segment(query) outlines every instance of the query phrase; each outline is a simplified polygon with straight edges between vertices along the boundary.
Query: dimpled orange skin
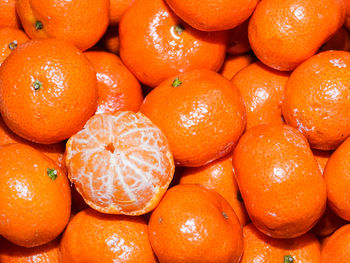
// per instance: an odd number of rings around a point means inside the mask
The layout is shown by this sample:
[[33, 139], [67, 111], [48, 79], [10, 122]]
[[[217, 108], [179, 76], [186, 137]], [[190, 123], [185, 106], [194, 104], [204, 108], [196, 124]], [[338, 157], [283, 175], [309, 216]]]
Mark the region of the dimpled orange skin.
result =
[[[71, 201], [70, 189], [67, 177], [63, 172], [52, 160], [33, 148], [23, 144], [11, 144], [0, 147], [0, 211], [2, 211], [0, 229], [0, 234], [14, 244], [26, 247], [32, 247], [42, 245], [55, 239], [64, 229], [68, 221], [70, 215]], [[53, 169], [57, 171], [57, 176], [54, 180], [48, 176], [48, 169]]]
[[349, 261], [350, 253], [350, 223], [340, 228], [327, 239], [322, 246], [321, 257], [321, 263], [346, 263]]
[[316, 236], [321, 237], [329, 236], [330, 235], [339, 228], [347, 223], [348, 222], [338, 216], [330, 209], [328, 204], [324, 213], [317, 223], [313, 228], [312, 231]]
[[312, 148], [323, 150], [330, 150], [334, 149], [350, 135], [350, 127], [348, 124], [350, 120], [350, 103], [349, 99], [350, 93], [350, 53], [343, 51], [328, 51], [317, 54], [300, 65], [291, 75], [287, 83], [285, 91], [285, 99], [282, 105], [282, 110], [285, 121], [290, 125], [297, 128], [306, 136]]
[[[61, 40], [51, 39], [30, 41], [23, 44], [13, 51], [0, 68], [0, 110], [4, 121], [11, 130], [25, 139], [42, 144], [52, 144], [68, 138], [81, 129], [85, 123], [96, 111], [98, 97], [96, 76], [93, 67], [84, 54], [71, 44]], [[34, 87], [37, 80], [42, 86], [36, 91]]]
[[[233, 150], [233, 148], [244, 130], [246, 121], [246, 115], [243, 101], [239, 92], [229, 81], [217, 73], [206, 70], [195, 70], [170, 78], [163, 82], [150, 93], [146, 97], [140, 109], [140, 111], [153, 121], [164, 133], [168, 139], [170, 147], [177, 165], [183, 166], [196, 167], [204, 165], [214, 160], [224, 156]], [[182, 83], [176, 87], [173, 86], [173, 81], [177, 78]]]
[[242, 200], [239, 191], [238, 186], [235, 179], [234, 171], [232, 165], [232, 159], [231, 154], [226, 156], [206, 165], [201, 167], [189, 168], [185, 168], [181, 176], [179, 184], [199, 184], [216, 191], [220, 194], [226, 199], [233, 209], [239, 220], [242, 226], [246, 225], [249, 221], [249, 218], [247, 214]]
[[65, 149], [65, 143], [61, 142], [54, 144], [48, 144], [46, 145], [34, 143], [26, 140], [20, 137], [11, 131], [5, 124], [0, 115], [0, 146], [7, 144], [16, 143], [26, 144], [30, 146], [43, 153], [52, 159], [64, 171], [66, 171], [65, 163], [63, 157]]
[[22, 44], [28, 41], [29, 39], [25, 33], [19, 29], [15, 28], [3, 27], [2, 29], [0, 26], [0, 66], [6, 58], [12, 51], [13, 50], [17, 48], [17, 46]]
[[332, 38], [327, 41], [321, 48], [321, 51], [331, 50], [335, 50], [350, 51], [350, 35], [348, 31], [345, 27], [341, 27], [332, 37]]
[[[178, 18], [162, 0], [136, 0], [133, 4], [126, 12], [121, 21], [119, 26], [120, 48], [120, 55], [123, 62], [135, 75], [141, 82], [151, 87], [154, 87], [164, 80], [179, 73], [196, 69], [207, 69], [218, 71], [224, 61], [228, 36], [228, 32], [202, 32], [194, 29], [183, 22]], [[180, 31], [176, 32], [176, 25], [180, 25]]]
[[3, 263], [61, 263], [61, 253], [59, 249], [59, 244], [58, 239], [47, 244], [41, 246], [30, 248], [26, 248], [14, 245], [9, 242], [5, 241], [0, 244], [0, 262]]
[[84, 53], [92, 64], [95, 70], [98, 83], [98, 93], [99, 99], [96, 113], [113, 113], [119, 110], [126, 111], [132, 111], [137, 112], [143, 100], [141, 85], [131, 72], [127, 69], [119, 58], [115, 55], [108, 52], [98, 51], [89, 51]]
[[318, 164], [322, 174], [323, 174], [325, 167], [332, 153], [332, 151], [325, 151], [314, 149], [312, 149], [313, 154]]
[[321, 46], [343, 25], [345, 16], [345, 8], [343, 0], [312, 0], [308, 1], [300, 0], [288, 0], [284, 1], [276, 0], [261, 0], [257, 6], [249, 22], [248, 33], [249, 40], [251, 47], [258, 59], [268, 66], [278, 70], [287, 71], [293, 70], [301, 63], [316, 53]]
[[1, 1], [0, 2], [0, 27], [6, 27], [19, 28], [21, 27], [20, 22], [18, 18], [16, 13], [15, 4], [16, 0], [3, 0]]
[[245, 21], [245, 22], [238, 26], [230, 30], [229, 36], [229, 40], [228, 44], [227, 53], [235, 55], [236, 54], [242, 54], [247, 52], [251, 50], [248, 37], [248, 29], [249, 19]]
[[64, 232], [60, 247], [62, 255], [62, 262], [76, 263], [87, 262], [91, 263], [114, 262], [132, 262], [153, 263], [157, 262], [152, 250], [148, 237], [147, 222], [141, 217], [132, 217], [117, 215], [108, 215], [99, 213], [91, 209], [86, 209], [75, 215], [68, 225], [66, 231]]
[[206, 31], [217, 31], [230, 29], [238, 26], [249, 18], [258, 2], [258, 0], [221, 0], [217, 1], [205, 0], [190, 1], [182, 0], [166, 0], [167, 3], [178, 16], [191, 26], [199, 30]]
[[289, 262], [320, 263], [320, 245], [318, 240], [313, 234], [309, 233], [293, 239], [275, 239], [265, 235], [255, 228], [254, 224], [248, 224], [243, 228], [244, 242], [244, 251], [242, 259], [239, 263], [261, 263], [265, 262], [272, 263], [279, 263], [284, 262], [284, 256], [290, 256], [295, 260]]
[[110, 0], [109, 24], [110, 25], [117, 25], [120, 21], [123, 15], [126, 11], [132, 4], [135, 1], [133, 0]]
[[[56, 38], [66, 40], [72, 43], [81, 50], [85, 50], [95, 45], [103, 35], [107, 28], [109, 21], [109, 10], [110, 4], [109, 0], [75, 0], [71, 1], [49, 0], [16, 0], [16, 10], [25, 31], [31, 39]], [[42, 28], [36, 29], [37, 20], [41, 22]]]
[[260, 62], [256, 62], [244, 68], [235, 75], [231, 81], [240, 92], [244, 100], [247, 114], [247, 124], [246, 128], [248, 129], [254, 126], [262, 124], [283, 124], [281, 106], [284, 95], [284, 90], [289, 74], [271, 69]]
[[267, 235], [276, 238], [291, 238], [299, 236], [305, 233], [313, 227], [324, 212], [326, 204], [326, 186], [318, 165], [304, 136], [294, 128], [286, 125], [270, 124], [256, 126], [250, 129], [242, 136], [233, 153], [233, 166], [235, 170], [236, 177], [249, 217], [258, 229]]
[[252, 63], [255, 59], [255, 57], [248, 53], [246, 54], [232, 55], [228, 54], [226, 57], [224, 62], [219, 72], [222, 76], [229, 80], [231, 80], [235, 74]]
[[327, 186], [328, 203], [331, 209], [339, 216], [349, 221], [350, 219], [350, 192], [349, 188], [350, 184], [350, 167], [349, 163], [350, 159], [350, 139], [347, 139], [342, 143], [332, 155], [329, 160], [324, 171], [324, 175]]
[[344, 0], [346, 7], [346, 13], [345, 24], [344, 24], [347, 29], [350, 30], [350, 0]]
[[200, 262], [215, 263], [238, 263], [241, 257], [243, 250], [243, 242], [242, 229], [238, 220], [233, 210], [225, 199], [220, 195], [214, 191], [199, 185], [178, 185], [168, 190], [161, 202], [151, 215], [148, 226], [150, 242], [159, 262], [186, 263]]

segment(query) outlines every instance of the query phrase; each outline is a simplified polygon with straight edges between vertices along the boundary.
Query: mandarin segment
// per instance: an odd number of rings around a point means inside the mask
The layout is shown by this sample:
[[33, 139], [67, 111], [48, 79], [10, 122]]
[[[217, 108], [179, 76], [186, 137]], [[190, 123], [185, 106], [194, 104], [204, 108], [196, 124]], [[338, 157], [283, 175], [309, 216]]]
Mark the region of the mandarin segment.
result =
[[66, 162], [71, 182], [75, 184], [77, 190], [91, 207], [101, 212], [116, 214], [122, 214], [137, 215], [147, 213], [155, 207], [166, 190], [174, 174], [174, 168], [173, 159], [166, 138], [159, 129], [141, 113], [124, 112], [120, 111], [113, 114], [97, 114], [90, 119], [82, 130], [70, 138], [67, 143], [67, 149]]

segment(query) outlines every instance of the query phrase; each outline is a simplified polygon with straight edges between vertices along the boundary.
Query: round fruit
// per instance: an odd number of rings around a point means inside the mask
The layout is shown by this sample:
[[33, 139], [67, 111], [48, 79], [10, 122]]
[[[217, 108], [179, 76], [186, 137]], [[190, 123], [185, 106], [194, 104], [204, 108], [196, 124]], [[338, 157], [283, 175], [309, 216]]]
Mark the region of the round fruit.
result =
[[70, 188], [67, 177], [61, 170], [52, 160], [36, 150], [24, 144], [9, 144], [0, 147], [0, 207], [1, 215], [0, 234], [14, 244], [26, 247], [32, 247], [42, 245], [55, 239], [64, 229], [69, 219], [70, 214], [71, 202]]
[[130, 217], [118, 215], [109, 215], [101, 214], [91, 209], [86, 209], [76, 214], [69, 223], [65, 232], [64, 232], [60, 247], [62, 255], [62, 262], [76, 263], [87, 262], [91, 263], [114, 262], [132, 263], [136, 262], [143, 263], [155, 263], [156, 260], [151, 247], [148, 236], [147, 224], [142, 217]]
[[251, 220], [258, 229], [267, 235], [276, 238], [291, 238], [300, 236], [312, 228], [323, 214], [326, 204], [326, 186], [318, 165], [304, 136], [295, 129], [286, 125], [271, 124], [252, 127], [242, 137], [234, 150], [233, 161], [236, 177], [246, 208]]
[[0, 2], [0, 27], [5, 27], [20, 28], [20, 22], [17, 16], [15, 6], [16, 0], [3, 0], [1, 1]]
[[346, 139], [350, 134], [350, 102], [349, 98], [350, 94], [350, 53], [343, 51], [327, 51], [318, 54], [312, 57], [300, 65], [291, 75], [287, 83], [285, 93], [285, 99], [282, 106], [282, 111], [286, 122], [300, 131], [306, 136], [312, 148], [323, 150], [330, 150], [334, 149]]
[[234, 76], [237, 73], [242, 69], [246, 67], [252, 63], [255, 59], [253, 55], [252, 55], [248, 53], [247, 54], [233, 55], [227, 55], [223, 64], [219, 72], [222, 76], [229, 80], [231, 80]]
[[165, 136], [150, 120], [140, 113], [118, 111], [114, 114], [97, 114], [88, 121], [83, 129], [68, 140], [66, 148], [66, 162], [69, 178], [89, 206], [101, 212], [113, 214], [120, 214], [137, 215], [144, 214], [154, 209], [167, 189], [173, 177], [174, 171], [173, 159]]
[[226, 79], [217, 73], [206, 70], [195, 70], [175, 76], [163, 82], [150, 93], [146, 97], [140, 109], [140, 111], [153, 121], [165, 134], [169, 141], [170, 147], [177, 165], [195, 167], [202, 166], [231, 152], [242, 133], [245, 127], [245, 110], [243, 102], [238, 90]]
[[71, 44], [61, 40], [51, 39], [30, 41], [23, 44], [13, 51], [0, 68], [0, 110], [4, 121], [11, 130], [22, 137], [31, 141], [46, 144], [56, 143], [68, 138], [82, 128], [87, 120], [95, 113], [97, 105], [97, 82], [93, 67], [84, 54]]
[[28, 41], [29, 39], [24, 32], [19, 29], [6, 27], [1, 28], [0, 26], [0, 66], [3, 62], [11, 52], [17, 48], [17, 46], [22, 44]]
[[149, 223], [149, 234], [152, 247], [160, 263], [171, 262], [183, 262], [181, 263], [203, 262], [238, 263], [242, 255], [243, 247], [242, 229], [238, 220], [233, 210], [224, 198], [214, 191], [198, 185], [179, 185], [168, 190], [161, 202], [151, 215]]

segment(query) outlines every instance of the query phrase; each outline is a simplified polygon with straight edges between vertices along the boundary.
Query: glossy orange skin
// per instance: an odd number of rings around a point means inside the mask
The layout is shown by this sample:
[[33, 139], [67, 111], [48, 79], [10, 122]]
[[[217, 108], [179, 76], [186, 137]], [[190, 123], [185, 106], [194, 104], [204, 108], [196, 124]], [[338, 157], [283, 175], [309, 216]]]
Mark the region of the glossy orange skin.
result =
[[345, 22], [344, 26], [349, 30], [350, 30], [350, 0], [344, 0], [346, 8], [346, 15]]
[[313, 228], [312, 231], [316, 236], [321, 237], [329, 236], [330, 235], [339, 228], [347, 223], [348, 222], [338, 216], [327, 206], [325, 211], [324, 213], [317, 223]]
[[90, 51], [84, 53], [94, 67], [96, 74], [98, 86], [98, 96], [99, 98], [96, 113], [113, 113], [119, 110], [126, 111], [132, 111], [137, 112], [143, 100], [141, 85], [131, 72], [126, 68], [118, 56], [107, 52], [99, 51]]
[[[13, 51], [0, 68], [0, 110], [4, 121], [11, 130], [25, 139], [42, 144], [52, 144], [66, 139], [81, 129], [85, 123], [96, 111], [98, 97], [96, 76], [93, 67], [84, 54], [71, 44], [61, 40], [51, 39], [30, 41], [23, 44]], [[42, 82], [42, 87], [36, 91], [33, 86], [36, 80]]]
[[77, 263], [87, 262], [91, 263], [114, 262], [138, 262], [150, 263], [156, 262], [148, 237], [147, 222], [141, 217], [132, 217], [117, 215], [108, 215], [99, 213], [90, 208], [77, 213], [69, 223], [61, 241], [62, 262]]
[[[0, 147], [0, 209], [2, 213], [0, 228], [0, 234], [14, 244], [26, 247], [32, 247], [42, 245], [55, 239], [64, 229], [68, 221], [70, 215], [71, 201], [70, 189], [67, 177], [59, 167], [49, 158], [35, 149], [23, 144], [8, 144]], [[55, 169], [57, 172], [57, 176], [54, 180], [49, 177], [47, 169]]]
[[15, 4], [16, 0], [3, 0], [1, 1], [0, 2], [0, 27], [6, 27], [19, 28], [21, 27], [20, 22], [17, 16], [16, 11]]
[[166, 0], [167, 3], [178, 16], [191, 26], [199, 30], [206, 31], [217, 31], [230, 29], [238, 26], [249, 18], [258, 2], [258, 0], [222, 0], [218, 1], [202, 0], [193, 1], [179, 0]]
[[252, 55], [248, 53], [244, 54], [234, 55], [227, 55], [223, 64], [219, 72], [222, 76], [229, 80], [231, 80], [235, 74], [252, 63], [255, 59], [256, 58]]
[[[177, 165], [184, 166], [195, 167], [202, 166], [231, 152], [235, 144], [243, 132], [245, 125], [245, 110], [243, 102], [238, 90], [226, 79], [214, 72], [206, 70], [195, 70], [170, 78], [163, 82], [150, 93], [146, 97], [139, 110], [154, 122], [164, 133], [168, 139], [170, 147]], [[177, 77], [182, 83], [178, 86], [173, 88], [172, 83]]]
[[227, 53], [235, 55], [236, 54], [242, 54], [247, 52], [251, 50], [248, 37], [248, 27], [249, 19], [240, 25], [230, 30], [229, 36], [229, 40], [228, 44]]
[[231, 154], [226, 156], [204, 166], [200, 167], [188, 168], [184, 168], [180, 180], [179, 184], [199, 184], [204, 186], [210, 189], [214, 190], [224, 197], [229, 204], [230, 204], [238, 218], [242, 226], [246, 225], [250, 221], [246, 211], [242, 200], [239, 191], [238, 185], [237, 185], [232, 164], [232, 159]]
[[290, 255], [295, 260], [292, 262], [319, 263], [320, 261], [320, 245], [318, 240], [313, 234], [309, 233], [293, 239], [275, 239], [265, 235], [255, 228], [254, 224], [248, 224], [243, 228], [244, 240], [244, 250], [243, 257], [240, 263], [261, 263], [265, 262], [272, 263], [279, 263], [284, 262], [284, 256]]
[[325, 151], [314, 149], [312, 149], [313, 154], [318, 164], [322, 174], [323, 174], [325, 167], [332, 153], [332, 151]]
[[345, 27], [341, 27], [332, 37], [331, 39], [330, 39], [322, 46], [321, 51], [331, 50], [335, 50], [350, 51], [350, 34], [346, 28]]
[[322, 247], [321, 256], [321, 263], [347, 263], [349, 259], [350, 255], [350, 223], [340, 228], [327, 239], [324, 243]]
[[257, 6], [249, 22], [248, 35], [251, 47], [258, 59], [268, 66], [278, 70], [287, 71], [293, 70], [301, 63], [316, 53], [321, 46], [343, 25], [345, 16], [345, 8], [343, 0], [313, 0], [309, 1], [299, 0], [288, 0], [284, 1], [276, 0], [261, 0]]
[[[170, 9], [163, 0], [135, 0], [134, 4], [127, 10], [121, 21], [119, 26], [120, 48], [120, 54], [121, 58], [125, 64], [135, 75], [141, 82], [151, 87], [154, 87], [164, 80], [179, 73], [196, 69], [208, 69], [216, 71], [219, 70], [224, 60], [227, 42], [228, 32], [202, 32], [192, 28], [180, 20]], [[185, 29], [180, 33], [176, 33], [175, 26], [180, 25]]]
[[287, 83], [285, 91], [285, 99], [282, 105], [282, 111], [286, 122], [290, 125], [297, 128], [306, 136], [312, 148], [323, 150], [330, 150], [334, 149], [346, 139], [350, 134], [350, 126], [347, 124], [350, 120], [350, 103], [349, 99], [350, 93], [350, 53], [343, 51], [327, 51], [318, 54], [312, 57], [300, 65], [291, 75]]
[[289, 74], [272, 69], [259, 62], [255, 63], [251, 64], [240, 71], [233, 77], [231, 81], [240, 92], [244, 100], [247, 114], [247, 124], [246, 128], [249, 129], [254, 126], [264, 124], [283, 124], [281, 106], [284, 96], [284, 91], [288, 78]]
[[[85, 50], [96, 44], [103, 35], [107, 28], [109, 21], [109, 10], [110, 4], [109, 0], [75, 0], [71, 1], [49, 0], [16, 0], [16, 10], [25, 31], [31, 39], [54, 38], [62, 39], [70, 42], [80, 49]], [[42, 29], [36, 29], [36, 21], [42, 22]]]
[[346, 139], [337, 149], [332, 155], [329, 160], [324, 171], [324, 175], [327, 186], [328, 203], [331, 209], [339, 216], [349, 221], [350, 219], [350, 201], [348, 197], [350, 196], [349, 185], [350, 187], [350, 175], [349, 177], [350, 169], [349, 161], [350, 159], [350, 139]]
[[65, 149], [65, 143], [61, 142], [54, 144], [48, 144], [46, 145], [34, 143], [26, 140], [17, 135], [10, 130], [3, 121], [0, 115], [0, 146], [7, 144], [16, 143], [26, 144], [45, 154], [45, 155], [49, 157], [54, 161], [55, 161], [58, 166], [64, 171], [66, 171], [65, 163], [63, 157]]
[[242, 136], [233, 153], [233, 166], [235, 170], [236, 177], [249, 217], [258, 229], [267, 235], [276, 238], [290, 238], [297, 237], [305, 233], [313, 227], [324, 212], [326, 204], [326, 186], [318, 165], [304, 136], [295, 129], [287, 125], [273, 124], [255, 126], [250, 129]]
[[9, 242], [5, 241], [0, 244], [0, 262], [3, 263], [61, 263], [61, 253], [59, 249], [59, 244], [58, 239], [47, 244], [41, 246], [30, 248], [26, 248], [14, 245]]
[[120, 44], [118, 32], [119, 31], [117, 26], [109, 26], [107, 30], [102, 39], [101, 40], [103, 47], [108, 51], [115, 54], [119, 54], [119, 50]]
[[13, 45], [14, 41], [16, 41], [17, 45], [20, 45], [28, 41], [29, 39], [25, 33], [21, 30], [16, 28], [5, 27], [1, 28], [0, 26], [0, 66], [3, 62], [12, 51], [11, 49], [15, 48]]
[[134, 1], [135, 0], [110, 0], [109, 19], [109, 25], [117, 25], [120, 21], [122, 17], [128, 8], [131, 6]]
[[167, 191], [167, 192], [159, 205], [151, 215], [148, 228], [150, 241], [153, 249], [160, 263], [166, 262], [181, 263], [203, 262], [238, 263], [241, 257], [243, 250], [243, 242], [242, 229], [238, 220], [233, 210], [224, 198], [214, 191], [198, 185], [178, 185]]

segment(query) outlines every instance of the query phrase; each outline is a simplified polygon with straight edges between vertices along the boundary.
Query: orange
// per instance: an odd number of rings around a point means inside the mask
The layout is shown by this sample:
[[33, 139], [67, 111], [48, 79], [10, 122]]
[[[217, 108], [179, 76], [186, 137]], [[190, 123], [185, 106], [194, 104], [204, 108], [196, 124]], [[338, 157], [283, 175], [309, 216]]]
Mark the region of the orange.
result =
[[323, 150], [330, 150], [334, 149], [350, 135], [350, 127], [348, 123], [350, 120], [350, 103], [349, 99], [350, 93], [350, 72], [348, 69], [350, 66], [350, 53], [343, 51], [327, 51], [318, 54], [312, 57], [300, 65], [291, 75], [287, 83], [285, 93], [285, 99], [282, 106], [283, 116], [288, 124], [295, 127], [305, 135], [309, 142], [312, 148]]
[[318, 240], [313, 234], [309, 233], [293, 239], [275, 239], [267, 236], [257, 230], [253, 224], [249, 224], [243, 228], [244, 242], [244, 250], [243, 257], [240, 263], [262, 262], [275, 263], [290, 263], [288, 262], [316, 263], [320, 263], [320, 245]]
[[101, 38], [102, 45], [106, 50], [110, 52], [115, 54], [119, 54], [119, 45], [120, 47], [119, 40], [118, 27], [116, 26], [109, 26], [107, 30], [102, 39]]
[[327, 239], [322, 247], [321, 256], [321, 263], [347, 263], [350, 256], [350, 226], [349, 224], [340, 228], [331, 236]]
[[248, 37], [248, 26], [249, 20], [246, 20], [245, 22], [238, 26], [230, 30], [229, 37], [229, 39], [227, 51], [229, 54], [240, 54], [245, 53], [251, 50]]
[[248, 223], [249, 219], [244, 206], [243, 201], [236, 182], [234, 172], [232, 165], [232, 159], [231, 154], [228, 155], [202, 167], [198, 167], [186, 168], [184, 169], [180, 178], [180, 184], [199, 184], [211, 189], [222, 195], [226, 200], [230, 204], [238, 218], [242, 226], [246, 225]]
[[52, 160], [33, 148], [23, 144], [9, 144], [0, 147], [0, 208], [1, 214], [0, 235], [17, 245], [28, 247], [32, 247], [42, 245], [55, 239], [64, 229], [68, 221], [70, 214], [71, 198], [69, 185], [67, 177], [57, 165]]
[[64, 171], [66, 170], [65, 165], [64, 159], [63, 157], [65, 149], [65, 143], [61, 142], [60, 143], [43, 145], [44, 144], [38, 144], [27, 141], [13, 133], [5, 124], [0, 115], [0, 146], [7, 144], [14, 143], [19, 143], [26, 144], [30, 146], [43, 153], [49, 157], [54, 161], [55, 161], [58, 166]]
[[344, 24], [347, 29], [350, 30], [350, 0], [344, 0], [346, 8], [346, 13], [345, 24]]
[[223, 0], [219, 1], [203, 0], [192, 1], [180, 0], [166, 0], [167, 3], [178, 16], [191, 26], [199, 30], [208, 31], [215, 31], [231, 29], [238, 26], [249, 18], [258, 2], [258, 0]]
[[11, 52], [17, 48], [17, 46], [22, 44], [28, 41], [29, 39], [24, 32], [19, 29], [7, 27], [3, 27], [2, 29], [0, 26], [0, 66], [3, 62]]
[[324, 175], [327, 186], [328, 203], [331, 209], [339, 216], [349, 221], [350, 219], [350, 201], [348, 197], [350, 197], [350, 189], [349, 191], [350, 183], [350, 163], [349, 165], [350, 157], [350, 138], [349, 138], [337, 148], [328, 161], [324, 171]]
[[149, 223], [149, 236], [152, 247], [160, 263], [166, 262], [181, 263], [205, 262], [222, 263], [238, 263], [241, 257], [243, 250], [243, 242], [242, 229], [238, 220], [233, 210], [225, 199], [220, 195], [214, 191], [198, 185], [179, 185], [168, 190], [161, 202], [151, 215]]
[[135, 0], [110, 0], [109, 19], [109, 25], [117, 25], [120, 21], [123, 15], [126, 11], [131, 5], [134, 1]]
[[66, 40], [72, 43], [81, 50], [85, 50], [95, 45], [103, 35], [107, 28], [109, 21], [109, 0], [77, 0], [63, 1], [51, 0], [16, 0], [16, 10], [25, 31], [31, 39], [56, 38]]
[[250, 20], [248, 30], [248, 36], [251, 47], [257, 57], [265, 64], [272, 68], [284, 71], [289, 71], [294, 69], [301, 63], [316, 53], [321, 46], [343, 25], [345, 16], [345, 8], [343, 0], [286, 0], [281, 2], [280, 0], [261, 0], [257, 6]]
[[345, 27], [341, 27], [332, 37], [332, 38], [327, 41], [321, 48], [321, 51], [332, 50], [337, 50], [350, 51], [350, 35], [348, 31], [347, 31]]
[[253, 55], [246, 53], [247, 54], [232, 55], [228, 54], [225, 59], [225, 60], [219, 72], [222, 76], [229, 80], [231, 80], [237, 72], [251, 64], [255, 59]]
[[150, 93], [146, 97], [139, 110], [152, 120], [165, 134], [169, 141], [170, 147], [177, 165], [195, 167], [202, 166], [231, 152], [242, 133], [245, 126], [245, 110], [243, 102], [238, 90], [226, 79], [217, 73], [206, 70], [194, 70], [170, 78], [163, 82]]
[[5, 27], [20, 28], [20, 23], [18, 18], [16, 12], [15, 4], [16, 0], [1, 0], [0, 3], [0, 27]]
[[115, 214], [141, 215], [154, 209], [167, 189], [173, 177], [174, 171], [173, 158], [166, 138], [160, 130], [147, 118], [143, 114], [126, 111], [119, 111], [114, 114], [97, 114], [88, 121], [83, 129], [68, 140], [66, 148], [66, 164], [68, 168], [69, 178], [89, 206], [101, 212]]
[[34, 263], [38, 262], [43, 263], [61, 263], [61, 253], [59, 249], [59, 244], [58, 239], [47, 244], [41, 246], [30, 248], [26, 248], [14, 245], [9, 242], [5, 241], [0, 245], [0, 263]]
[[269, 68], [260, 62], [256, 62], [244, 68], [235, 75], [231, 81], [239, 90], [244, 100], [247, 114], [247, 129], [260, 124], [283, 124], [281, 106], [284, 95], [284, 91], [288, 78], [288, 74]]
[[163, 0], [136, 0], [133, 4], [126, 12], [121, 21], [119, 26], [120, 48], [120, 54], [121, 58], [125, 64], [135, 75], [141, 82], [151, 87], [155, 87], [162, 81], [179, 73], [196, 69], [209, 69], [214, 71], [218, 71], [224, 61], [228, 36], [228, 32], [215, 32], [209, 33], [196, 30], [186, 24], [175, 15], [169, 8]]
[[119, 215], [109, 215], [101, 214], [91, 209], [86, 209], [75, 215], [68, 225], [61, 242], [62, 262], [77, 263], [87, 262], [91, 263], [114, 262], [130, 262], [155, 263], [156, 259], [151, 248], [148, 236], [147, 223], [140, 217], [131, 217]]
[[312, 149], [313, 154], [318, 164], [322, 174], [323, 174], [325, 167], [332, 153], [331, 151], [323, 151], [315, 149]]
[[346, 224], [346, 221], [338, 216], [327, 206], [325, 211], [323, 215], [319, 220], [312, 230], [312, 231], [316, 236], [320, 237], [324, 237], [330, 235], [335, 231], [342, 226]]
[[4, 121], [11, 130], [25, 139], [35, 142], [45, 144], [55, 143], [66, 139], [81, 129], [85, 123], [95, 112], [97, 105], [97, 84], [95, 72], [90, 62], [77, 48], [65, 41], [54, 39], [48, 39], [26, 42], [13, 51], [2, 65], [0, 69], [0, 110]]
[[267, 235], [276, 238], [293, 238], [302, 235], [311, 229], [322, 215], [326, 205], [326, 186], [318, 165], [304, 136], [295, 129], [287, 125], [275, 124], [254, 126], [242, 136], [233, 153], [233, 166], [235, 170], [236, 177], [249, 217], [257, 228]]
[[98, 85], [98, 96], [99, 98], [96, 113], [113, 113], [119, 110], [127, 111], [128, 110], [137, 112], [143, 100], [141, 85], [131, 72], [126, 68], [119, 58], [115, 55], [107, 52], [97, 51], [84, 52], [86, 56], [90, 61], [95, 69]]

